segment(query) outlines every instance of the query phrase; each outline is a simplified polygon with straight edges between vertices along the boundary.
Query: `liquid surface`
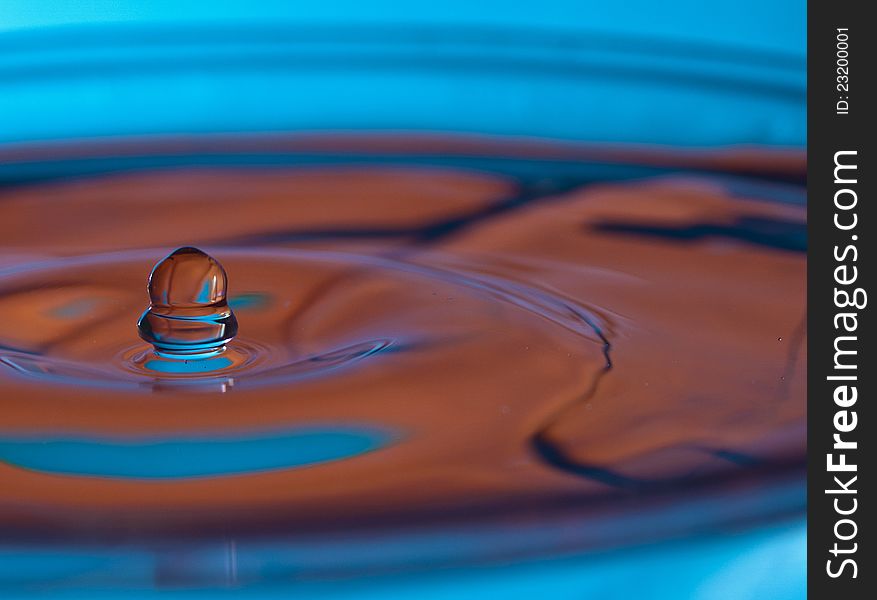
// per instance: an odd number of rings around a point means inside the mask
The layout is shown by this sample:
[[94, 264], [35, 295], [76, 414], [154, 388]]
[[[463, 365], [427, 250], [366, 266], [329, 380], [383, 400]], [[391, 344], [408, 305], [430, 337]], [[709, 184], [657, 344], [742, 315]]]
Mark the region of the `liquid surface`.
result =
[[[171, 580], [223, 581], [229, 572], [202, 550], [312, 536], [344, 546], [349, 560], [332, 573], [354, 567], [355, 537], [477, 529], [479, 542], [458, 560], [493, 560], [520, 554], [542, 555], [645, 541], [800, 514], [804, 507], [804, 162], [791, 155], [697, 156], [592, 151], [580, 153], [544, 146], [445, 145], [432, 155], [421, 151], [424, 141], [316, 141], [319, 149], [271, 150], [272, 165], [250, 153], [224, 156], [220, 169], [186, 153], [138, 149], [142, 164], [125, 171], [89, 149], [55, 164], [61, 175], [3, 189], [0, 208], [0, 527], [7, 539], [54, 544], [134, 544], [169, 562], [176, 553], [203, 557], [176, 566]], [[187, 362], [158, 356], [133, 325], [144, 308], [143, 276], [175, 246], [201, 247], [224, 265], [229, 277], [228, 307], [238, 319], [238, 333], [217, 356]], [[417, 560], [439, 561], [439, 545], [425, 544], [378, 560], [375, 569], [396, 569]], [[266, 578], [261, 545], [237, 580]], [[197, 306], [221, 302], [215, 289], [200, 300], [200, 287], [180, 292]], [[69, 178], [70, 170], [102, 164], [105, 172]], [[328, 567], [299, 557], [296, 567], [312, 574]], [[173, 170], [151, 167], [150, 156], [178, 161]]]

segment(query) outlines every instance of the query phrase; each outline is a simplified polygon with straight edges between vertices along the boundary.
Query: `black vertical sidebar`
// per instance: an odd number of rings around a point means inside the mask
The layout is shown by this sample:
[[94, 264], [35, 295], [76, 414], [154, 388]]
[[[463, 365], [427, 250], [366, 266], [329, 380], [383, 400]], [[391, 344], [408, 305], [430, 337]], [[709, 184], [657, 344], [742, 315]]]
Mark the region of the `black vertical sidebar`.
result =
[[871, 2], [847, 0], [810, 0], [808, 7], [808, 450], [808, 596], [813, 599], [848, 600], [876, 597], [877, 566], [874, 549], [877, 537], [873, 529], [874, 494], [865, 491], [877, 489], [877, 444], [875, 380], [877, 376], [874, 348], [877, 336], [870, 302], [877, 302], [874, 286], [874, 239], [877, 235], [877, 220], [874, 215], [875, 143], [875, 100], [873, 80], [877, 59], [877, 24], [869, 17]]

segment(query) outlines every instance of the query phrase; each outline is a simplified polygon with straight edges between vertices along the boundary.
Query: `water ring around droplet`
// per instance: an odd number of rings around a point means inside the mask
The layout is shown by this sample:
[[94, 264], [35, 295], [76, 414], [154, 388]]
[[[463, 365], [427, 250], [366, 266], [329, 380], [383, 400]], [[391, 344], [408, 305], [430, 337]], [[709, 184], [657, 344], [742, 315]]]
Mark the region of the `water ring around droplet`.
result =
[[[488, 316], [499, 308], [530, 314], [523, 318], [554, 323], [547, 336], [563, 336], [574, 347], [584, 343], [593, 361], [599, 341], [594, 328], [598, 318], [579, 306], [574, 309], [545, 293], [486, 276], [475, 277], [391, 260], [327, 252], [297, 251], [260, 251], [229, 249], [216, 252], [232, 269], [230, 304], [240, 313], [240, 335], [222, 352], [203, 358], [183, 359], [165, 356], [138, 340], [132, 325], [142, 307], [142, 279], [145, 265], [162, 255], [162, 251], [142, 251], [62, 259], [12, 269], [0, 274], [0, 309], [8, 302], [17, 310], [43, 311], [33, 317], [46, 329], [0, 340], [0, 377], [19, 376], [50, 383], [107, 388], [209, 392], [290, 383], [300, 379], [317, 377], [385, 352], [436, 343], [454, 344], [433, 328], [432, 316], [443, 315], [455, 339], [476, 336], [485, 323], [465, 314], [474, 309]], [[351, 318], [358, 310], [375, 313], [369, 318]], [[314, 332], [295, 332], [301, 321]], [[331, 325], [333, 319], [351, 322], [348, 327]], [[71, 305], [82, 306], [87, 298], [89, 310], [71, 310]], [[329, 325], [313, 322], [311, 313]], [[422, 289], [434, 289], [431, 295], [423, 295]], [[372, 299], [370, 288], [379, 289]], [[47, 320], [44, 307], [51, 306]], [[360, 306], [358, 296], [367, 295]], [[430, 315], [429, 301], [436, 314]]]

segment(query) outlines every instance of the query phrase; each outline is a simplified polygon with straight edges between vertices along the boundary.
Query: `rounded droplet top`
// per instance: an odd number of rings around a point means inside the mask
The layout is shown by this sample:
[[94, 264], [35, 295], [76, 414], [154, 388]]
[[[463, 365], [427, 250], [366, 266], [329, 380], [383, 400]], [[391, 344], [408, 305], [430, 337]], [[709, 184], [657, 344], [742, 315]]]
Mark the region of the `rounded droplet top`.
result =
[[154, 267], [149, 277], [148, 290], [152, 306], [183, 308], [194, 308], [215, 305], [225, 301], [227, 290], [227, 276], [224, 269], [214, 258], [194, 247], [181, 247], [173, 252]]
[[199, 249], [191, 247], [181, 247], [156, 264], [149, 276], [148, 289], [151, 303], [138, 322], [139, 336], [152, 344], [160, 355], [171, 358], [203, 358], [213, 356], [224, 351], [225, 344], [237, 334], [237, 321], [226, 300], [227, 290], [227, 275], [219, 262]]

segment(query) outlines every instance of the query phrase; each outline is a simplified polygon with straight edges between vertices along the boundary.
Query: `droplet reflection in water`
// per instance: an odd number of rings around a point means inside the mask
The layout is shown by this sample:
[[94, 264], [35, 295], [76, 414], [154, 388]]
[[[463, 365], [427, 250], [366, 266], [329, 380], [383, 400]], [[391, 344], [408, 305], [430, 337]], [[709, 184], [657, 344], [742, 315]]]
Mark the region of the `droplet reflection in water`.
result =
[[227, 275], [221, 264], [213, 258], [200, 250], [192, 247], [181, 247], [155, 265], [149, 277], [148, 288], [150, 305], [138, 321], [140, 337], [153, 344], [158, 355], [168, 358], [191, 359], [209, 358], [224, 351], [226, 343], [236, 335], [238, 327], [236, 317], [226, 301], [227, 289]]

